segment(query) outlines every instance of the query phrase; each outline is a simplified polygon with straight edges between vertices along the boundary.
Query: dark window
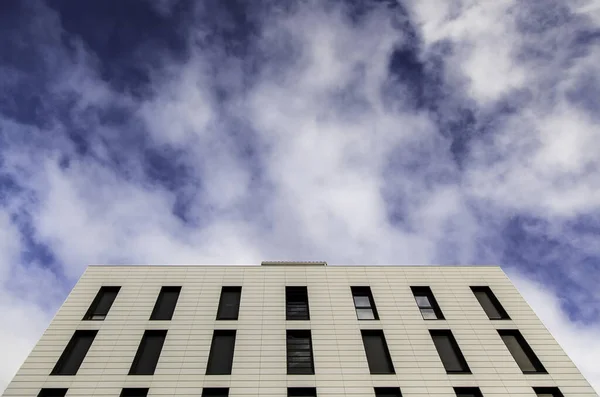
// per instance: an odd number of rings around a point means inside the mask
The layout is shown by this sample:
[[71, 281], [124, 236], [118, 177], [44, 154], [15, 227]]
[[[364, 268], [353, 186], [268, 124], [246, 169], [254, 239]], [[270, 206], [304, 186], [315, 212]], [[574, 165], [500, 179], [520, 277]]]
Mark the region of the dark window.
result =
[[286, 320], [309, 320], [309, 307], [308, 298], [307, 287], [286, 287]]
[[457, 397], [483, 397], [479, 388], [475, 387], [455, 387], [454, 390]]
[[236, 330], [215, 330], [213, 335], [206, 372], [207, 375], [226, 375], [231, 374], [234, 352], [236, 334]]
[[546, 373], [545, 369], [533, 351], [527, 343], [524, 338], [518, 330], [497, 330], [508, 349], [519, 366], [523, 373]]
[[287, 396], [290, 397], [317, 397], [317, 395], [316, 388], [312, 387], [291, 387], [287, 389]]
[[448, 373], [470, 373], [470, 370], [451, 331], [449, 330], [430, 330], [430, 333], [441, 360], [445, 368]]
[[176, 306], [181, 289], [181, 287], [175, 286], [170, 286], [166, 287], [162, 287], [161, 289], [150, 318], [150, 320], [171, 320]]
[[120, 397], [146, 397], [148, 393], [149, 389], [147, 388], [123, 388], [121, 392]]
[[91, 346], [98, 331], [96, 330], [76, 330], [52, 371], [50, 375], [76, 375], [76, 374], [88, 351]]
[[537, 396], [538, 397], [564, 397], [564, 396], [559, 389], [560, 388], [554, 387], [534, 387], [533, 389]]
[[428, 287], [411, 287], [414, 297], [424, 319], [428, 320], [439, 319], [444, 319], [443, 314], [430, 288]]
[[401, 393], [400, 388], [396, 387], [376, 387], [374, 388], [375, 396], [378, 397], [402, 397]]
[[370, 287], [351, 287], [352, 294], [358, 320], [377, 320], [379, 319], [373, 297], [371, 291]]
[[161, 351], [167, 334], [167, 330], [146, 330], [143, 336], [130, 369], [129, 375], [153, 375], [160, 356]]
[[41, 389], [37, 397], [65, 397], [66, 393], [67, 393], [68, 389], [64, 388], [48, 388], [44, 389]]
[[202, 397], [228, 397], [229, 389], [227, 388], [203, 388], [202, 395]]
[[91, 304], [83, 319], [84, 320], [104, 320], [108, 313], [117, 295], [120, 290], [120, 287], [109, 286], [101, 287]]
[[383, 330], [361, 330], [362, 337], [365, 351], [371, 375], [372, 374], [394, 374], [395, 372], [391, 358], [384, 335]]
[[237, 286], [226, 286], [222, 287], [219, 304], [217, 316], [217, 320], [237, 320], [238, 318], [241, 294], [241, 287]]
[[489, 319], [495, 320], [504, 319], [510, 319], [510, 318], [498, 300], [489, 287], [485, 286], [472, 286], [471, 289], [479, 302], [483, 309], [486, 313]]
[[287, 330], [287, 374], [315, 374], [312, 350], [311, 334], [310, 330]]

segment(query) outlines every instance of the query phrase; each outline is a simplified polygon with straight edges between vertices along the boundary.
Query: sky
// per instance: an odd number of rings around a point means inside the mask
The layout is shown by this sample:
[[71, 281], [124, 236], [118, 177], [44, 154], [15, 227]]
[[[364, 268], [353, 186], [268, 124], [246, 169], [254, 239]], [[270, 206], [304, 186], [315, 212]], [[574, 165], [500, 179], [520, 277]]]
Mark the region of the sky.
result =
[[0, 363], [0, 391], [8, 384], [88, 264], [258, 264], [263, 260], [319, 260], [334, 264], [499, 264], [592, 385], [600, 392], [600, 243], [600, 1], [594, 0], [345, 0], [202, 0], [1, 0], [0, 5], [0, 297], [2, 356]]

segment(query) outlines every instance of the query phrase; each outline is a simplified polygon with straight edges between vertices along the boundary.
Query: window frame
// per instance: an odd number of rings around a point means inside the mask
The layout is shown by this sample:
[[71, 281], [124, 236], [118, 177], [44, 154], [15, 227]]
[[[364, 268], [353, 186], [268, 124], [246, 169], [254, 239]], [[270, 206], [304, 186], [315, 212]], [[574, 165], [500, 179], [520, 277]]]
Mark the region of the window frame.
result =
[[[293, 329], [291, 330], [286, 330], [286, 370], [288, 375], [314, 375], [315, 373], [314, 356], [311, 330], [305, 329]], [[295, 366], [291, 364], [295, 361], [291, 358], [295, 357], [291, 353], [302, 353], [303, 351], [308, 352], [309, 361], [306, 362], [310, 364], [308, 367], [304, 366]], [[293, 350], [293, 343], [289, 343], [295, 339], [308, 339], [308, 349], [303, 350], [299, 349]], [[298, 363], [302, 363], [302, 361], [297, 361]]]
[[[157, 297], [156, 301], [149, 320], [152, 321], [171, 321], [176, 309], [182, 287], [180, 286], [162, 286]], [[168, 307], [165, 309], [163, 309], [163, 303], [166, 298], [166, 294], [175, 292], [178, 293], [173, 303], [172, 307]], [[166, 313], [161, 312], [160, 309], [166, 310]]]
[[[135, 387], [131, 388], [127, 387], [129, 388], [123, 388], [120, 393], [119, 397], [146, 397], [149, 391], [149, 388], [137, 388]], [[138, 392], [137, 394], [134, 392]]]
[[[205, 375], [231, 375], [234, 361], [236, 340], [237, 334], [236, 330], [228, 329], [218, 329], [213, 331]], [[226, 345], [231, 351], [230, 357], [224, 357], [224, 351], [218, 352], [218, 348], [216, 342], [219, 337], [227, 338], [231, 340], [231, 345]], [[227, 366], [221, 368], [216, 364], [222, 362], [216, 360], [222, 360], [227, 358], [227, 362], [223, 361]]]
[[458, 393], [470, 394], [474, 397], [483, 397], [482, 393], [479, 387], [454, 387], [453, 389], [455, 394], [457, 397], [461, 397], [461, 394]]
[[[156, 368], [161, 356], [163, 347], [166, 341], [168, 330], [151, 329], [153, 330], [145, 330], [143, 334], [137, 349], [133, 360], [129, 370], [128, 375], [154, 375]], [[151, 372], [147, 372], [139, 370], [140, 363], [143, 357], [146, 347], [145, 342], [148, 343], [148, 338], [152, 337], [155, 336], [162, 337], [156, 358], [154, 362], [153, 368]]]
[[[518, 366], [524, 374], [546, 374], [548, 373], [541, 361], [519, 330], [515, 329], [497, 329], [497, 331], [504, 344]], [[535, 369], [532, 371], [523, 369], [503, 336], [510, 336], [514, 337], [522, 351]]]
[[[221, 289], [218, 306], [216, 317], [216, 320], [221, 321], [236, 321], [239, 319], [239, 315], [241, 303], [242, 286], [222, 286]], [[234, 304], [235, 309], [235, 313], [231, 314], [227, 313], [228, 309], [228, 305], [232, 305], [232, 303], [228, 303], [224, 296], [229, 293], [234, 293], [237, 298]]]
[[[423, 319], [427, 321], [445, 320], [445, 317], [433, 293], [433, 292], [429, 286], [411, 286], [410, 288], [417, 306]], [[426, 318], [423, 313], [423, 310], [432, 310], [436, 317], [437, 318]], [[421, 306], [417, 298], [418, 297], [423, 297], [423, 296], [427, 298], [429, 306]]]
[[[71, 337], [61, 355], [57, 361], [50, 374], [52, 376], [58, 375], [61, 376], [75, 376], [92, 346], [96, 336], [97, 336], [98, 330], [76, 330]], [[70, 360], [74, 360], [73, 357], [78, 340], [78, 337], [91, 337], [89, 344], [84, 348], [80, 354], [82, 359], [76, 359], [79, 361], [76, 366], [77, 368], [73, 371], [67, 371], [65, 368]]]
[[37, 397], [65, 397], [69, 389], [65, 388], [54, 388], [50, 387], [52, 388], [42, 388], [38, 394]]
[[533, 387], [533, 390], [535, 394], [539, 397], [543, 394], [549, 394], [553, 397], [564, 397], [563, 393], [561, 391], [558, 387]]
[[401, 389], [398, 387], [374, 387], [374, 391], [375, 397], [392, 397], [390, 396], [398, 397], [402, 397]]
[[287, 390], [287, 397], [317, 397], [317, 392], [316, 387], [288, 387]]
[[[361, 336], [370, 374], [374, 375], [395, 374], [395, 368], [387, 342], [384, 331], [381, 329], [361, 329]], [[381, 357], [376, 357], [376, 352], [374, 351], [369, 352], [368, 345], [365, 340], [365, 337], [371, 337], [376, 336], [380, 337], [382, 353], [387, 364], [389, 371], [383, 372], [376, 369], [375, 365], [381, 361]]]
[[[358, 320], [361, 321], [376, 321], [380, 319], [378, 313], [370, 286], [351, 286], [351, 289], [353, 304], [355, 308], [355, 312]], [[359, 310], [370, 310], [373, 315], [373, 319], [367, 318], [360, 318]], [[363, 305], [357, 305], [356, 298], [359, 297], [366, 297], [369, 302], [369, 306]]]
[[[430, 336], [436, 350], [445, 370], [449, 374], [472, 374], [469, 366], [467, 361], [462, 352], [462, 351], [451, 330], [447, 329], [429, 329]], [[435, 342], [435, 337], [447, 337], [450, 347], [453, 352], [454, 353], [459, 364], [462, 369], [458, 370], [448, 369], [446, 364], [447, 360], [445, 361], [438, 346]]]
[[[307, 286], [286, 286], [285, 289], [286, 315], [286, 321], [310, 321], [310, 306], [309, 301], [308, 290]], [[293, 310], [290, 310], [290, 306], [295, 302], [299, 302], [306, 305], [305, 317], [303, 314], [302, 318], [294, 318], [300, 316], [294, 315], [290, 315], [293, 314]], [[302, 302], [299, 300], [293, 300], [290, 298], [299, 297], [305, 298]]]
[[[498, 299], [489, 286], [470, 286], [470, 288], [482, 309], [490, 320], [510, 320], [510, 317]], [[489, 299], [491, 304], [498, 313], [500, 317], [492, 317], [483, 304], [478, 293], [485, 294], [488, 299]]]
[[227, 387], [203, 387], [201, 395], [201, 397], [228, 397], [229, 393], [229, 388]]
[[[121, 286], [101, 286], [89, 307], [82, 319], [82, 321], [104, 321], [113, 305], [120, 291]], [[105, 293], [114, 293], [114, 297], [106, 309], [106, 313], [96, 313]]]

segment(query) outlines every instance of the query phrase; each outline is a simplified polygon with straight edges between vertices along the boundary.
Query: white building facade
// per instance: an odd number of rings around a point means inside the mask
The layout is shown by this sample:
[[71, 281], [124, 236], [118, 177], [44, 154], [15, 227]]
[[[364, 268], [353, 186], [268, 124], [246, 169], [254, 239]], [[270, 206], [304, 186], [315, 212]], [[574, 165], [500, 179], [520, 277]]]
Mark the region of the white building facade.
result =
[[332, 397], [352, 396], [383, 397], [584, 397], [597, 395], [498, 266], [328, 266], [324, 263], [272, 263], [250, 266], [89, 266], [2, 396], [72, 397], [77, 396], [128, 397], [160, 396], [235, 397], [249, 396]]

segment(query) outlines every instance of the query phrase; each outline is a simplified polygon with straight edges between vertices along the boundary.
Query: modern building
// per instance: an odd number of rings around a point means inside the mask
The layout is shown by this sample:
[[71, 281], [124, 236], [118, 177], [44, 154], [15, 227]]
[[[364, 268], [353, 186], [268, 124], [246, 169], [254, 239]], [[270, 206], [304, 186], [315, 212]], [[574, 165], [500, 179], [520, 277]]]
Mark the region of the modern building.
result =
[[498, 266], [328, 266], [324, 263], [273, 262], [250, 266], [89, 266], [2, 396], [8, 397], [25, 396], [61, 397], [88, 396], [117, 397], [167, 396], [206, 397], [278, 396], [303, 397], [401, 397], [558, 397], [581, 397], [597, 395]]

